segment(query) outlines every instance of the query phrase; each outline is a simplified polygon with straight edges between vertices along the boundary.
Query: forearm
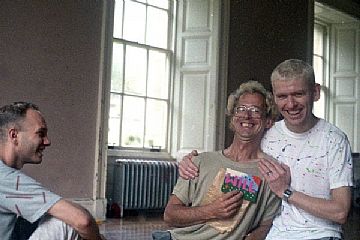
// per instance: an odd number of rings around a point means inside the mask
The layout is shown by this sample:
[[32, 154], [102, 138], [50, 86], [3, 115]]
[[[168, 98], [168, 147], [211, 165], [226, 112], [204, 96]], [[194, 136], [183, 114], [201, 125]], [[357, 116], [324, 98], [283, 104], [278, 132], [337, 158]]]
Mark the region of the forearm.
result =
[[246, 236], [244, 239], [245, 240], [262, 240], [266, 238], [266, 236], [270, 229], [272, 225], [272, 220], [268, 220], [263, 222], [258, 227], [253, 230], [248, 234]]
[[164, 221], [171, 226], [176, 227], [183, 227], [198, 224], [204, 223], [214, 218], [208, 205], [204, 206], [193, 207], [189, 207], [181, 205], [170, 205], [172, 206], [167, 206], [164, 213]]
[[333, 194], [330, 200], [319, 198], [309, 196], [303, 193], [294, 191], [289, 199], [289, 203], [294, 205], [299, 208], [313, 215], [318, 217], [336, 222], [343, 225], [346, 221], [348, 213], [350, 209], [351, 203], [351, 192], [347, 190], [343, 189], [342, 196], [338, 196], [334, 198]]
[[100, 234], [99, 231], [98, 227], [94, 219], [90, 218], [92, 219], [87, 220], [89, 221], [83, 225], [74, 226], [74, 228], [79, 234], [83, 239], [94, 240], [101, 240], [103, 239]]
[[97, 225], [94, 219], [91, 215], [86, 209], [79, 205], [69, 201], [62, 199], [49, 209], [48, 213], [54, 217], [55, 217], [69, 225], [84, 239], [94, 240], [98, 240], [102, 239]]

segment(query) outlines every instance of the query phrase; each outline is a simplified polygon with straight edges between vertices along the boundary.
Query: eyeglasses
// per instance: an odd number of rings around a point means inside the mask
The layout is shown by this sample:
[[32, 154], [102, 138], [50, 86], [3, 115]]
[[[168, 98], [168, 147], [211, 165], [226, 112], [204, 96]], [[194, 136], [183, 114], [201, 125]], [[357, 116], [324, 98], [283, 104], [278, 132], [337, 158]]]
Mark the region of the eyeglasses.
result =
[[249, 107], [242, 105], [244, 106], [239, 106], [234, 108], [234, 112], [235, 116], [243, 116], [247, 114], [248, 113], [250, 113], [250, 116], [253, 118], [261, 118], [263, 113], [263, 111], [259, 108], [255, 106], [249, 106]]

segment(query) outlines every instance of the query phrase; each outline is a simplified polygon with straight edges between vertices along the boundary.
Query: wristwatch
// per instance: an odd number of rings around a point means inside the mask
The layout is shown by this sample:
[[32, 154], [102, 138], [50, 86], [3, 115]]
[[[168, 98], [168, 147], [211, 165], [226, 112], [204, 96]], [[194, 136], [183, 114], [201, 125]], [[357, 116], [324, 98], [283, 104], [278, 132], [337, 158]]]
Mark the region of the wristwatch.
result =
[[283, 198], [282, 199], [287, 202], [288, 202], [288, 200], [293, 193], [293, 191], [289, 188], [287, 188], [283, 193]]

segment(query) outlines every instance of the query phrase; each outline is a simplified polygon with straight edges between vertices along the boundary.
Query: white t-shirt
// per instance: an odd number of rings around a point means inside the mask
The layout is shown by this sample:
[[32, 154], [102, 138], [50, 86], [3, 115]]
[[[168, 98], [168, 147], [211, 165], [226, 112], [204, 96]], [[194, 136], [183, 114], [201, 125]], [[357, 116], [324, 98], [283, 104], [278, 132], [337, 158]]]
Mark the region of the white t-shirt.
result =
[[[353, 176], [351, 151], [347, 136], [339, 129], [321, 118], [314, 127], [305, 133], [294, 133], [288, 130], [285, 124], [284, 120], [277, 122], [266, 134], [262, 142], [262, 147], [263, 151], [289, 166], [291, 170], [291, 188], [297, 191], [316, 198], [330, 199], [330, 190], [345, 186], [353, 186]], [[283, 200], [281, 213], [274, 219], [273, 226], [266, 239], [268, 240], [277, 239], [316, 239], [324, 237], [341, 237], [342, 230], [340, 224], [314, 216], [284, 201]]]

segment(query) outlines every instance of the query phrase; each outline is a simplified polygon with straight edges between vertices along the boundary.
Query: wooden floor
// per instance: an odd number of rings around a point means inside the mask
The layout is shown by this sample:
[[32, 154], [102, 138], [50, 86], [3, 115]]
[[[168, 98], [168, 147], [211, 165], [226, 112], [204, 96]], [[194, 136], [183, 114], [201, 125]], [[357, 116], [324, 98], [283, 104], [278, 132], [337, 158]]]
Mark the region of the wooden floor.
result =
[[[107, 240], [116, 240], [123, 239], [129, 240], [133, 239], [140, 240], [151, 240], [151, 232], [154, 230], [164, 230], [170, 228], [163, 222], [161, 213], [144, 212], [144, 213], [135, 214], [133, 213], [126, 215], [121, 219], [117, 218], [109, 218], [104, 222], [100, 224], [100, 229], [101, 233], [105, 236]], [[344, 227], [344, 234], [345, 240], [360, 240], [360, 208], [353, 208], [349, 216], [349, 219], [347, 223]]]
[[162, 213], [156, 212], [145, 212], [137, 214], [132, 213], [128, 215], [125, 212], [125, 216], [122, 218], [109, 218], [103, 223], [99, 225], [101, 233], [105, 236], [107, 240], [130, 239], [143, 240], [147, 240], [152, 239], [151, 235], [152, 231], [157, 230], [165, 230], [169, 228], [162, 219]]

